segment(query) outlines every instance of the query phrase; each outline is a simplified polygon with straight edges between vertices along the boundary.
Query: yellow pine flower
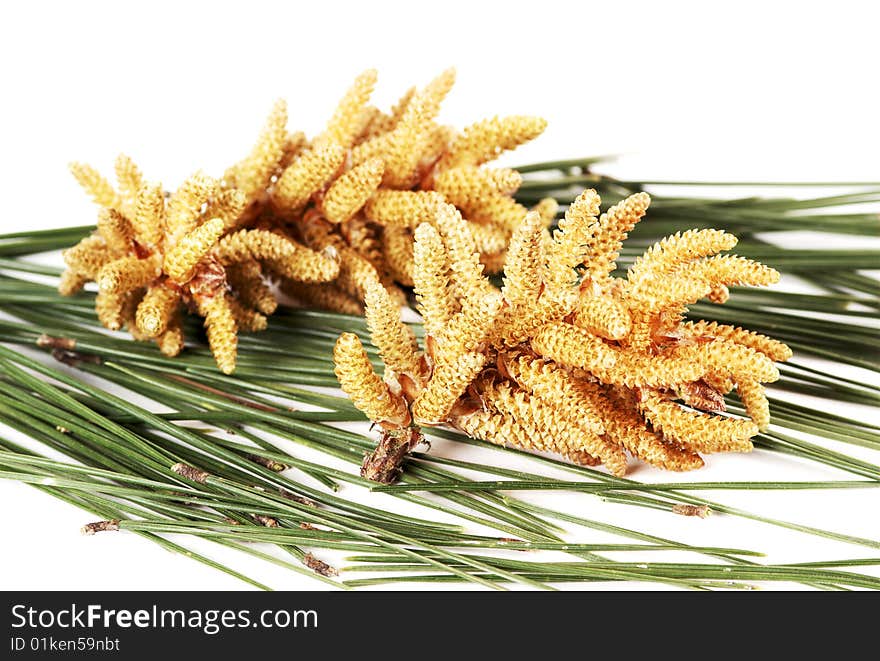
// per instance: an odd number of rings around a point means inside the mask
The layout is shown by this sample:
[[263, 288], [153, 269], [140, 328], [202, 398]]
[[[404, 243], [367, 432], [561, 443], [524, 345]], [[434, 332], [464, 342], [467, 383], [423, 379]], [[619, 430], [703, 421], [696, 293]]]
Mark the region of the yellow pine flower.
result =
[[788, 360], [792, 355], [791, 349], [783, 343], [763, 335], [737, 327], [721, 324], [716, 322], [694, 321], [683, 323], [682, 328], [686, 335], [695, 338], [721, 338], [748, 347], [765, 355], [772, 361], [781, 362]]
[[216, 194], [208, 204], [203, 215], [204, 219], [211, 219], [218, 218], [222, 220], [225, 229], [228, 230], [236, 228], [242, 220], [242, 215], [248, 204], [248, 199], [245, 193], [237, 188], [223, 190]]
[[603, 393], [598, 385], [581, 380], [577, 382], [577, 387], [585, 398], [594, 398], [596, 406], [601, 407], [603, 424], [609, 437], [621, 445], [634, 456], [652, 465], [668, 470], [679, 472], [697, 469], [704, 465], [702, 458], [693, 451], [673, 441], [667, 441], [660, 435], [646, 428], [642, 416], [630, 404], [619, 397], [608, 397]]
[[475, 204], [463, 207], [463, 211], [467, 214], [470, 220], [481, 223], [492, 223], [500, 226], [511, 232], [520, 224], [527, 213], [528, 209], [515, 201], [511, 196], [488, 192], [483, 195]]
[[530, 345], [535, 352], [561, 365], [580, 368], [605, 376], [610, 375], [611, 371], [620, 361], [619, 353], [604, 343], [602, 339], [583, 329], [564, 322], [553, 322], [545, 325], [538, 330], [531, 339]]
[[338, 259], [332, 255], [319, 253], [278, 234], [264, 230], [241, 230], [224, 236], [216, 244], [216, 254], [221, 263], [225, 265], [248, 261], [256, 261], [265, 263], [282, 276], [305, 282], [326, 282], [335, 278], [339, 271]]
[[334, 143], [350, 149], [355, 139], [362, 129], [362, 117], [377, 82], [378, 72], [374, 69], [368, 69], [359, 75], [340, 101], [323, 134], [315, 140], [320, 143], [324, 141]]
[[166, 214], [166, 234], [173, 242], [196, 228], [202, 213], [202, 208], [217, 188], [217, 181], [200, 172], [196, 172], [184, 182], [171, 196], [168, 202]]
[[62, 274], [59, 281], [58, 290], [62, 296], [71, 296], [82, 290], [84, 286], [91, 280], [86, 276], [78, 273], [70, 269], [66, 269]]
[[157, 184], [145, 184], [139, 191], [137, 196], [134, 213], [131, 219], [134, 232], [138, 241], [148, 247], [156, 247], [161, 243], [165, 232], [165, 202], [161, 186]]
[[740, 377], [737, 381], [737, 390], [739, 397], [752, 421], [757, 427], [759, 431], [763, 432], [768, 429], [770, 422], [770, 417], [769, 404], [764, 387], [755, 379], [744, 377]]
[[255, 332], [265, 330], [267, 326], [267, 318], [257, 311], [243, 304], [237, 298], [227, 297], [227, 302], [232, 312], [236, 325], [237, 330], [245, 332]]
[[418, 226], [415, 232], [413, 281], [418, 308], [423, 318], [425, 331], [428, 336], [436, 336], [446, 327], [456, 311], [456, 305], [449, 286], [447, 250], [439, 233], [431, 224], [425, 223]]
[[332, 284], [326, 284], [304, 283], [291, 280], [283, 280], [280, 286], [283, 292], [305, 305], [324, 309], [339, 313], [360, 316], [364, 314], [364, 307], [361, 301]]
[[269, 315], [275, 312], [278, 304], [276, 299], [268, 285], [263, 280], [261, 267], [256, 260], [248, 260], [228, 265], [225, 270], [228, 282], [237, 295], [238, 299], [245, 305], [254, 309], [265, 315]]
[[710, 415], [705, 413], [687, 411], [677, 404], [664, 398], [654, 391], [645, 391], [641, 401], [645, 417], [651, 422], [652, 426], [663, 434], [666, 438], [680, 442], [695, 451], [708, 453], [733, 451], [747, 452], [752, 449], [751, 437], [758, 433], [758, 426], [751, 421]]
[[103, 266], [112, 260], [112, 255], [103, 238], [98, 235], [93, 235], [85, 238], [76, 245], [62, 252], [62, 256], [69, 272], [73, 273], [91, 280], [95, 279]]
[[284, 155], [288, 136], [286, 128], [288, 117], [286, 101], [278, 100], [274, 105], [256, 142], [248, 156], [228, 170], [223, 178], [242, 193], [247, 201], [253, 200], [267, 188]]
[[199, 263], [213, 248], [225, 230], [224, 223], [221, 218], [213, 218], [183, 235], [164, 255], [163, 270], [172, 280], [179, 284], [186, 283], [195, 273]]
[[535, 307], [543, 288], [543, 273], [546, 260], [543, 248], [543, 220], [537, 212], [529, 212], [518, 228], [514, 231], [508, 248], [502, 294], [511, 308], [511, 314], [522, 314], [521, 308]]
[[183, 349], [185, 344], [185, 339], [179, 314], [172, 317], [169, 321], [167, 329], [157, 339], [157, 344], [159, 349], [162, 354], [170, 357], [178, 356]]
[[111, 294], [119, 294], [145, 286], [157, 277], [161, 271], [161, 264], [155, 256], [142, 259], [132, 256], [127, 256], [112, 261], [106, 264], [100, 269], [96, 280], [99, 290]]
[[[567, 372], [550, 362], [525, 354], [512, 353], [505, 356], [501, 362], [501, 369], [523, 389], [546, 401], [568, 417], [578, 421], [577, 425], [587, 427], [592, 433], [600, 435], [606, 433], [601, 418], [601, 411], [596, 408], [593, 399], [584, 397], [577, 388], [575, 379]], [[593, 456], [600, 456], [598, 452], [593, 452]]]
[[204, 318], [204, 324], [210, 348], [220, 370], [225, 374], [231, 374], [235, 369], [237, 354], [237, 326], [233, 310], [227, 297], [223, 292], [219, 294], [203, 298], [197, 301], [199, 312]]
[[334, 349], [335, 372], [342, 389], [351, 399], [353, 404], [375, 423], [396, 426], [404, 426], [409, 423], [410, 416], [405, 403], [401, 398], [394, 394], [375, 372], [359, 338], [352, 333], [343, 333], [337, 340]]
[[728, 287], [722, 284], [713, 286], [707, 295], [707, 300], [716, 304], [723, 304], [729, 300], [730, 294]]
[[442, 195], [434, 191], [404, 191], [381, 189], [366, 204], [364, 211], [366, 216], [372, 221], [387, 227], [391, 226], [413, 228], [425, 222], [433, 222], [440, 208], [445, 203]]
[[103, 238], [107, 246], [112, 252], [121, 253], [128, 252], [131, 248], [131, 243], [134, 233], [131, 225], [124, 215], [111, 208], [109, 209], [101, 209], [98, 216], [97, 227], [98, 234]]
[[377, 279], [367, 285], [365, 296], [365, 316], [367, 325], [371, 332], [372, 343], [377, 347], [386, 366], [396, 374], [419, 376], [422, 371], [417, 341], [411, 329], [400, 320], [400, 307], [394, 303], [386, 290]]
[[349, 219], [359, 211], [378, 187], [381, 182], [384, 170], [384, 163], [380, 158], [368, 160], [352, 169], [334, 181], [324, 196], [321, 205], [324, 217], [331, 222], [340, 223]]
[[464, 129], [459, 137], [455, 139], [441, 161], [441, 168], [447, 168], [464, 164], [478, 165], [495, 159], [505, 151], [513, 149], [535, 138], [543, 132], [546, 127], [546, 121], [538, 117], [524, 116], [511, 116], [502, 118], [496, 117], [475, 123]]
[[443, 195], [448, 202], [460, 208], [468, 208], [478, 205], [484, 195], [491, 192], [503, 195], [511, 195], [517, 191], [522, 182], [522, 176], [515, 170], [507, 168], [493, 169], [483, 168], [470, 165], [463, 165], [439, 172], [434, 178], [434, 188]]
[[385, 259], [391, 275], [394, 280], [406, 286], [414, 286], [414, 249], [412, 232], [407, 228], [392, 226], [386, 226], [382, 234], [382, 241]]
[[412, 403], [412, 413], [415, 421], [420, 424], [438, 424], [446, 418], [454, 405], [484, 366], [486, 361], [485, 352], [464, 352], [444, 360], [436, 365], [430, 379]]
[[142, 293], [136, 290], [128, 291], [118, 294], [99, 290], [95, 298], [96, 313], [100, 322], [107, 328], [111, 330], [120, 330], [129, 318], [131, 308], [137, 304]]
[[[646, 211], [650, 198], [641, 194], [626, 199], [596, 220], [600, 203], [594, 191], [586, 191], [572, 204], [553, 237], [546, 232], [545, 219], [555, 215], [555, 204], [528, 215], [512, 234], [502, 293], [485, 279], [472, 224], [451, 204], [440, 204], [434, 218], [416, 227], [411, 270], [426, 331], [424, 373], [392, 383], [392, 391], [410, 404], [416, 424], [426, 425], [450, 424], [488, 441], [559, 453], [571, 460], [592, 465], [600, 461], [614, 474], [624, 474], [627, 452], [644, 461], [669, 470], [692, 470], [704, 464], [697, 452], [750, 450], [750, 438], [766, 420], [766, 402], [760, 384], [779, 377], [770, 355], [785, 359], [787, 347], [756, 334], [704, 322], [683, 324], [679, 305], [692, 298], [723, 294], [718, 281], [763, 284], [772, 279], [772, 270], [736, 257], [709, 257], [713, 252], [733, 245], [732, 237], [717, 231], [684, 232], [654, 247], [623, 280], [611, 276], [622, 240]], [[386, 295], [382, 294], [382, 322], [370, 322], [374, 344], [380, 347], [390, 380], [395, 373], [388, 349], [401, 339], [409, 356], [416, 354], [411, 337], [400, 335], [399, 318]], [[723, 411], [723, 396], [738, 382], [754, 422], [690, 411], [668, 399], [673, 392], [689, 406], [708, 412]], [[406, 227], [387, 225], [385, 231], [410, 232]], [[577, 282], [581, 265], [587, 266], [587, 278]], [[393, 433], [404, 433], [403, 427], [385, 424]]]
[[332, 142], [305, 150], [282, 173], [275, 185], [274, 198], [281, 207], [292, 211], [299, 210], [307, 204], [312, 195], [318, 192], [331, 181], [342, 166], [345, 159], [345, 148]]
[[553, 451], [568, 455], [584, 452], [593, 456], [598, 456], [610, 471], [616, 475], [623, 475], [626, 471], [626, 458], [622, 448], [613, 444], [604, 442], [595, 434], [577, 423], [577, 418], [571, 419], [567, 418], [563, 409], [546, 405], [541, 398], [531, 397], [522, 390], [512, 388], [507, 384], [500, 384], [486, 393], [487, 398], [495, 409], [518, 419], [526, 429], [535, 430], [531, 440], [535, 449]]
[[600, 295], [598, 296], [583, 296], [579, 299], [579, 303], [572, 320], [575, 325], [585, 329], [591, 333], [600, 337], [611, 340], [622, 340], [630, 334], [633, 326], [632, 317], [627, 307], [623, 302], [612, 296]]
[[136, 318], [136, 327], [143, 335], [149, 338], [156, 338], [166, 332], [180, 305], [181, 299], [180, 291], [163, 283], [149, 286], [144, 297], [137, 307]]
[[628, 272], [627, 280], [633, 284], [638, 284], [642, 279], [662, 277], [696, 259], [710, 256], [722, 251], [732, 249], [737, 243], [737, 237], [720, 230], [704, 229], [680, 232], [667, 237], [654, 244], [641, 256], [635, 262]]
[[121, 153], [117, 158], [115, 164], [115, 170], [122, 202], [122, 208], [118, 210], [130, 216], [134, 209], [139, 191], [144, 184], [143, 175], [131, 158]]
[[69, 166], [70, 171], [80, 185], [92, 198], [95, 203], [102, 207], [118, 209], [122, 209], [123, 203], [122, 199], [117, 193], [111, 184], [99, 172], [89, 165], [73, 161]]
[[586, 261], [591, 279], [600, 282], [606, 280], [616, 268], [615, 262], [623, 242], [629, 233], [645, 214], [650, 203], [650, 196], [645, 193], [638, 193], [630, 196], [614, 206], [602, 215], [593, 229], [588, 246]]

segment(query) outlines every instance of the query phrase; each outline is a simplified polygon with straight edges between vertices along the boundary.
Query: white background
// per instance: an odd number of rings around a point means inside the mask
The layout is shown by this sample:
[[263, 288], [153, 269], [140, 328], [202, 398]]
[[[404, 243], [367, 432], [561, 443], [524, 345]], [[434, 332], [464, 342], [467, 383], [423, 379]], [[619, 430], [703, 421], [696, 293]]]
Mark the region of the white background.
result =
[[[367, 66], [379, 68], [378, 105], [387, 107], [411, 84], [422, 84], [451, 64], [458, 68], [458, 83], [444, 106], [442, 120], [458, 127], [492, 114], [539, 114], [551, 122], [544, 136], [505, 162], [510, 163], [605, 153], [624, 155], [605, 171], [622, 177], [697, 179], [879, 179], [877, 23], [870, 3], [683, 3], [450, 2], [284, 3], [280, 2], [4, 3], [0, 13], [0, 179], [3, 183], [2, 231], [92, 223], [95, 212], [66, 170], [68, 160], [87, 161], [110, 175], [118, 151], [132, 155], [149, 177], [172, 187], [199, 167], [214, 175], [248, 151], [274, 99], [284, 96], [290, 104], [290, 127], [318, 132], [351, 79]], [[241, 583], [126, 534], [80, 537], [78, 528], [91, 517], [20, 484], [0, 482], [0, 588], [237, 589]], [[765, 550], [773, 561], [873, 555], [869, 549], [833, 544], [722, 516], [702, 521], [602, 504], [593, 498], [557, 495], [563, 507], [696, 543], [717, 543]], [[877, 491], [853, 492], [714, 494], [719, 499], [770, 514], [880, 539]], [[706, 470], [680, 479], [803, 479], [844, 476], [759, 452], [749, 456], [712, 457]], [[280, 570], [260, 573], [278, 587], [313, 587], [317, 585]], [[634, 476], [655, 482], [669, 477], [643, 468]], [[468, 457], [464, 449], [438, 445], [437, 451]], [[843, 448], [874, 462], [878, 456]], [[583, 533], [581, 541], [598, 540], [599, 535]]]

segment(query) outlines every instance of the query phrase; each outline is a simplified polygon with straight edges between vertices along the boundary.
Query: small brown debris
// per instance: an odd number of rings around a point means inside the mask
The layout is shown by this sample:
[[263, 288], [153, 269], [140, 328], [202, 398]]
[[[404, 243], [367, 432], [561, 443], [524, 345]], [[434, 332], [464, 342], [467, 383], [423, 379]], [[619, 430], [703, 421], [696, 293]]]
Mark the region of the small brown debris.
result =
[[179, 475], [198, 483], [204, 484], [210, 475], [206, 472], [184, 463], [177, 463], [171, 467], [171, 470]]
[[711, 512], [709, 506], [705, 505], [675, 504], [672, 508], [672, 512], [679, 515], [686, 516], [703, 518], [707, 518]]
[[99, 532], [110, 531], [118, 531], [120, 521], [115, 519], [107, 520], [89, 523], [85, 525], [81, 528], [81, 533], [84, 535], [93, 535]]
[[245, 458], [274, 472], [283, 472], [289, 468], [287, 465], [259, 455], [249, 454]]
[[266, 527], [273, 528], [278, 528], [279, 524], [277, 520], [271, 517], [265, 515], [255, 514], [253, 517], [255, 521]]
[[310, 553], [307, 553], [302, 561], [304, 565], [319, 574], [326, 577], [335, 577], [339, 575], [339, 572], [333, 567], [317, 558]]
[[43, 348], [56, 348], [71, 351], [76, 348], [76, 339], [61, 337], [56, 337], [45, 334], [41, 334], [36, 341], [37, 346]]

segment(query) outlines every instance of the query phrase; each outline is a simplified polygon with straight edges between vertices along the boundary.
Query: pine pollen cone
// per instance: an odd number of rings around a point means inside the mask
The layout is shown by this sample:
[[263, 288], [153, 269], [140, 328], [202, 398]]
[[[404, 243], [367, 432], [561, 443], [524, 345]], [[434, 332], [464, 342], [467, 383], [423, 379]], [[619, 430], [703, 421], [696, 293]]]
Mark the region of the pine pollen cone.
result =
[[[601, 215], [599, 195], [589, 189], [575, 200], [551, 236], [538, 212], [524, 213], [512, 229], [501, 291], [490, 284], [476, 255], [473, 233], [455, 206], [441, 202], [432, 220], [426, 208], [414, 229], [413, 278], [418, 309], [424, 321], [425, 336], [421, 346], [400, 318], [399, 307], [375, 281], [366, 300], [366, 317], [372, 340], [385, 364], [384, 379], [376, 373], [356, 335], [341, 335], [335, 351], [336, 371], [342, 389], [370, 419], [402, 437], [419, 427], [448, 426], [485, 441], [558, 454], [580, 464], [603, 464], [613, 475], [625, 474], [628, 456], [667, 470], [689, 471], [705, 464], [701, 454], [752, 450], [752, 438], [771, 422], [764, 385], [779, 378], [775, 362], [788, 359], [792, 352], [782, 343], [742, 328], [700, 321], [683, 321], [688, 306], [705, 297], [720, 304], [729, 285], [768, 285], [779, 279], [775, 270], [740, 257], [717, 254], [736, 245], [735, 237], [717, 230], [694, 230], [670, 236], [648, 249], [621, 278], [615, 275], [617, 256], [627, 235], [646, 213], [651, 199], [643, 192], [625, 199]], [[735, 388], [749, 418], [732, 417], [724, 411], [724, 397]], [[481, 185], [502, 191], [517, 183], [510, 173], [492, 178], [481, 173]], [[482, 156], [464, 157], [458, 148], [445, 157], [447, 164], [478, 163], [492, 151], [474, 148]], [[401, 196], [400, 203], [417, 210], [415, 198]], [[453, 181], [460, 175], [441, 174], [434, 179]], [[373, 203], [385, 213], [386, 197]]]

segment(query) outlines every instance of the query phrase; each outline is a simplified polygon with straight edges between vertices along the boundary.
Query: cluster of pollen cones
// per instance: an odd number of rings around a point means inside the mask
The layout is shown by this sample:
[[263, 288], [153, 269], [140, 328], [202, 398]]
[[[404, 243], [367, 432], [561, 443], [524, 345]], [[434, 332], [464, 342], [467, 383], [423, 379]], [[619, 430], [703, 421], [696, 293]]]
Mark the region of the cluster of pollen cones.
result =
[[[59, 290], [71, 295], [93, 280], [98, 285], [97, 311], [102, 323], [112, 329], [127, 328], [136, 339], [155, 340], [163, 353], [176, 356], [184, 346], [182, 314], [189, 312], [203, 317], [210, 347], [222, 372], [235, 370], [238, 332], [262, 330], [276, 307], [278, 289], [303, 304], [354, 314], [362, 313], [367, 284], [378, 279], [397, 303], [405, 302], [404, 288], [414, 285], [414, 228], [434, 217], [441, 205], [451, 203], [464, 213], [484, 265], [491, 273], [501, 270], [510, 236], [527, 211], [511, 197], [522, 181], [516, 170], [484, 166], [498, 155], [538, 136], [546, 126], [543, 119], [525, 116], [495, 117], [457, 131], [436, 121], [440, 105], [454, 83], [454, 70], [445, 71], [422, 89], [411, 88], [387, 114], [369, 103], [377, 75], [370, 69], [355, 79], [323, 131], [311, 140], [287, 129], [287, 105], [278, 101], [250, 154], [216, 179], [198, 171], [170, 195], [158, 184], [147, 182], [132, 160], [122, 155], [116, 162], [117, 189], [90, 166], [73, 163], [72, 173], [101, 208], [96, 232], [65, 253], [67, 268]], [[553, 220], [556, 203], [539, 204], [547, 224]]]
[[[116, 160], [117, 188], [89, 166], [73, 163], [72, 173], [100, 207], [96, 232], [63, 253], [66, 264], [59, 291], [70, 296], [95, 281], [97, 316], [110, 329], [126, 328], [138, 340], [154, 340], [165, 355], [175, 356], [184, 348], [184, 314], [201, 316], [217, 366], [228, 375], [236, 368], [238, 332], [263, 330], [281, 292], [299, 303], [364, 316], [386, 369], [380, 378], [356, 334], [340, 335], [334, 350], [337, 378], [356, 406], [383, 429], [381, 442], [363, 464], [363, 476], [388, 483], [397, 477], [406, 454], [421, 440], [420, 427], [446, 425], [491, 442], [556, 453], [583, 465], [603, 464], [615, 475], [625, 474], [628, 454], [659, 467], [680, 472], [702, 466], [701, 453], [751, 450], [753, 437], [770, 423], [764, 385], [779, 378], [775, 363], [791, 356], [785, 344], [737, 327], [685, 320], [687, 306], [703, 298], [723, 304], [730, 285], [770, 285], [778, 280], [776, 270], [729, 253], [737, 238], [718, 230], [692, 230], [670, 236], [648, 249], [621, 279], [614, 276], [620, 246], [650, 205], [647, 193], [633, 195], [601, 214], [597, 192], [588, 189], [573, 203], [552, 232], [558, 205], [548, 198], [530, 210], [513, 200], [522, 178], [514, 169], [486, 167], [490, 160], [540, 135], [546, 122], [531, 116], [493, 117], [458, 131], [437, 122], [440, 105], [454, 83], [454, 71], [444, 72], [421, 89], [411, 88], [387, 114], [369, 103], [377, 75], [370, 69], [355, 79], [323, 131], [312, 139], [287, 129], [287, 106], [279, 100], [250, 154], [217, 179], [198, 171], [171, 194], [149, 181], [125, 155]], [[425, 325], [423, 346], [399, 315], [411, 287]], [[726, 416], [723, 397], [735, 389], [750, 419]], [[504, 271], [503, 285], [499, 291], [486, 276]]]
[[[722, 304], [727, 298], [729, 285], [768, 285], [779, 280], [776, 270], [736, 255], [717, 254], [735, 247], [736, 237], [719, 230], [692, 230], [670, 236], [649, 248], [621, 279], [612, 275], [622, 242], [645, 213], [651, 200], [645, 192], [633, 195], [601, 214], [597, 192], [588, 189], [572, 204], [552, 235], [539, 212], [528, 212], [510, 239], [500, 292], [485, 278], [474, 236], [456, 208], [449, 204], [415, 230], [413, 281], [426, 336], [421, 348], [410, 328], [400, 321], [399, 308], [377, 280], [367, 287], [365, 312], [372, 339], [385, 365], [384, 379], [377, 375], [357, 335], [347, 332], [338, 338], [334, 353], [338, 381], [357, 407], [384, 430], [378, 448], [363, 462], [362, 475], [378, 481], [394, 481], [407, 451], [420, 441], [419, 427], [447, 425], [489, 442], [557, 453], [583, 465], [603, 464], [617, 476], [627, 472], [627, 454], [664, 469], [682, 471], [702, 467], [701, 453], [751, 450], [751, 438], [769, 425], [768, 401], [762, 384], [778, 379], [776, 363], [792, 355], [785, 344], [738, 327], [683, 320], [688, 306], [703, 298]], [[725, 416], [724, 396], [736, 388], [750, 420]]]

